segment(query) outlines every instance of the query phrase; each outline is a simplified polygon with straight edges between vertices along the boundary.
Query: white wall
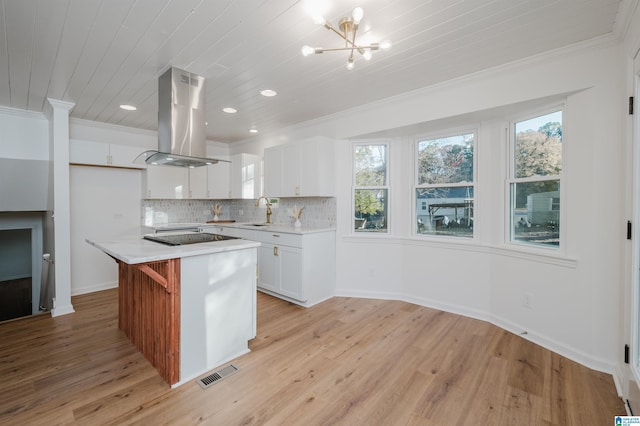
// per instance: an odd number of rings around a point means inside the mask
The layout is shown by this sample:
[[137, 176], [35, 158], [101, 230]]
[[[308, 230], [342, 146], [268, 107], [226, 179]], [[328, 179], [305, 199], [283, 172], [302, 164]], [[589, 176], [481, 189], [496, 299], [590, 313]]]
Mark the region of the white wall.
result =
[[8, 108], [0, 108], [0, 174], [0, 211], [41, 211], [46, 210], [50, 207], [49, 192], [49, 143], [48, 122], [43, 114], [39, 114]]
[[141, 170], [79, 166], [70, 166], [71, 206], [71, 295], [82, 294], [117, 287], [118, 282], [117, 265], [113, 259], [86, 243], [87, 238], [102, 240], [140, 234]]
[[0, 158], [15, 159], [49, 161], [49, 124], [46, 118], [43, 114], [3, 107], [0, 107], [0, 139]]
[[[143, 170], [84, 166], [70, 166], [71, 222], [71, 294], [76, 295], [117, 287], [117, 264], [108, 256], [87, 244], [86, 239], [109, 239], [124, 236], [139, 235], [141, 231], [141, 206]], [[156, 132], [75, 119], [71, 119], [70, 138], [79, 143], [94, 142], [138, 147], [141, 151], [149, 149], [157, 149], [157, 136]], [[228, 147], [224, 144], [208, 141], [206, 155], [223, 159], [228, 157]]]
[[[231, 148], [251, 153], [290, 140], [318, 135], [346, 139], [361, 139], [362, 135], [387, 136], [391, 142], [390, 172], [393, 176], [390, 233], [387, 237], [352, 235], [350, 142], [343, 140], [338, 145], [337, 161], [339, 187], [338, 206], [337, 271], [338, 293], [345, 295], [398, 298], [488, 320], [517, 333], [528, 331], [526, 337], [593, 368], [613, 373], [619, 361], [622, 344], [619, 337], [624, 269], [626, 208], [624, 188], [626, 140], [622, 130], [626, 114], [625, 59], [622, 46], [605, 39], [602, 44], [553, 52], [331, 116], [274, 134], [251, 139]], [[566, 216], [562, 225], [567, 238], [560, 253], [526, 254], [505, 243], [505, 216], [506, 140], [504, 128], [510, 115], [566, 98], [564, 125], [566, 145], [562, 208]], [[412, 182], [411, 138], [407, 136], [406, 125], [425, 130], [443, 127], [443, 123], [449, 126], [476, 124], [478, 132], [477, 240], [470, 243], [420, 240], [411, 236]], [[531, 310], [521, 304], [525, 292], [531, 297]]]

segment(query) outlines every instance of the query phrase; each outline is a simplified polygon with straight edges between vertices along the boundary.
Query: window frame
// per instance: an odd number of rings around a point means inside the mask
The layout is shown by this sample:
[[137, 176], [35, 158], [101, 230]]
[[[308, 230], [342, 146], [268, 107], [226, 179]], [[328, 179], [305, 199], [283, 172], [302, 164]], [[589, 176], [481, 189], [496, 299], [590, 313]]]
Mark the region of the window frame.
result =
[[[525, 252], [550, 254], [563, 256], [566, 252], [566, 225], [567, 221], [566, 184], [565, 174], [567, 146], [566, 103], [562, 102], [540, 108], [532, 109], [509, 118], [508, 125], [506, 129], [507, 157], [505, 186], [504, 190], [505, 202], [504, 241], [505, 246]], [[515, 228], [513, 223], [512, 202], [512, 184], [539, 182], [558, 181], [560, 196], [560, 201], [558, 245], [540, 244], [527, 242], [514, 239]], [[561, 172], [556, 175], [537, 175], [520, 178], [516, 178], [516, 140], [515, 127], [518, 123], [553, 113], [562, 111]]]
[[[391, 144], [389, 140], [360, 140], [358, 141], [353, 141], [351, 145], [351, 178], [352, 182], [351, 189], [351, 201], [350, 208], [352, 217], [350, 220], [351, 235], [356, 236], [376, 237], [391, 236], [391, 216], [390, 212], [392, 204], [391, 199], [390, 167], [391, 153]], [[382, 231], [368, 230], [364, 229], [356, 232], [353, 221], [355, 218], [355, 194], [356, 190], [386, 190], [386, 197], [387, 197], [385, 209], [386, 223], [386, 229]], [[385, 160], [386, 168], [385, 185], [377, 186], [356, 186], [356, 148], [359, 146], [377, 146], [379, 145], [385, 146]]]
[[[413, 155], [413, 181], [411, 198], [413, 203], [412, 208], [412, 223], [411, 227], [412, 237], [423, 239], [430, 239], [440, 241], [453, 241], [461, 243], [468, 243], [477, 241], [478, 235], [475, 217], [478, 205], [476, 200], [478, 192], [478, 151], [479, 141], [478, 137], [479, 133], [478, 126], [464, 126], [431, 133], [423, 134], [415, 137], [412, 145]], [[473, 188], [473, 200], [474, 222], [471, 237], [460, 237], [432, 234], [422, 234], [418, 232], [417, 213], [417, 190], [423, 188], [453, 188], [468, 187]], [[473, 181], [469, 182], [444, 183], [440, 184], [419, 184], [419, 144], [425, 141], [450, 137], [460, 136], [468, 134], [473, 134]]]

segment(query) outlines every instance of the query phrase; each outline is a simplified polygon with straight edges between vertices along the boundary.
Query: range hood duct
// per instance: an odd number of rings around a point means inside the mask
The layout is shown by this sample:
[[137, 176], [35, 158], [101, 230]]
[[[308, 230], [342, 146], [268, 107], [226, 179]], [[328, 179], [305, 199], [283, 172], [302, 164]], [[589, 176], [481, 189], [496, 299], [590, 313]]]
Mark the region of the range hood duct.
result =
[[206, 157], [205, 88], [205, 81], [204, 77], [173, 67], [163, 73], [158, 82], [158, 151], [146, 151], [137, 158], [142, 157], [147, 164], [158, 165], [167, 165], [185, 167], [199, 167], [226, 161]]

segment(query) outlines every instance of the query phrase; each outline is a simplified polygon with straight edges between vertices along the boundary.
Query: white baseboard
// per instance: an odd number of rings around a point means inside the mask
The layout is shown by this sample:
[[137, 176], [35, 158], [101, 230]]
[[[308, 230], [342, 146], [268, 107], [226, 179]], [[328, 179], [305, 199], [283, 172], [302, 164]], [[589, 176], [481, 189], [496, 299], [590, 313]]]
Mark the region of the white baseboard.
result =
[[[477, 309], [471, 309], [458, 305], [442, 303], [434, 300], [412, 296], [400, 293], [382, 292], [372, 292], [360, 290], [341, 289], [336, 292], [337, 297], [351, 297], [392, 300], [397, 300], [468, 317], [488, 322], [507, 331], [520, 336], [530, 341], [591, 369], [612, 375], [618, 392], [622, 392], [615, 373], [615, 364], [599, 358], [594, 357], [584, 352], [571, 347], [521, 326], [505, 319]], [[526, 330], [526, 334], [522, 333]]]
[[55, 317], [72, 313], [76, 312], [75, 311], [72, 305], [68, 305], [64, 306], [58, 306], [52, 309], [51, 312], [51, 317]]
[[71, 289], [71, 296], [75, 296], [90, 293], [96, 292], [109, 289], [115, 288], [119, 287], [117, 281], [107, 282], [85, 287], [77, 287]]
[[[612, 375], [616, 382], [615, 365], [603, 359], [594, 357], [580, 350], [577, 350], [556, 340], [537, 333], [517, 324], [500, 317], [492, 316], [490, 322], [499, 327], [512, 333], [520, 335], [521, 337], [578, 363], [591, 369]], [[617, 392], [621, 390], [616, 383]]]

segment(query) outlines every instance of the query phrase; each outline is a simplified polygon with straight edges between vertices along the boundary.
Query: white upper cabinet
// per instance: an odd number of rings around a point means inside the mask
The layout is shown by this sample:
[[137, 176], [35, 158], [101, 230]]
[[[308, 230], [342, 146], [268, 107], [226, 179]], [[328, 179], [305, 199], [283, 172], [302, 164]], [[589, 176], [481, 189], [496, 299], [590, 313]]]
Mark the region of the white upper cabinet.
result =
[[207, 166], [207, 198], [212, 199], [224, 199], [231, 198], [230, 181], [231, 165], [227, 162], [219, 162], [209, 166]]
[[299, 142], [281, 145], [265, 149], [264, 158], [264, 194], [270, 197], [325, 196], [335, 196], [335, 140], [319, 137]]
[[231, 157], [231, 163], [221, 162], [207, 166], [192, 168], [149, 165], [144, 176], [144, 183], [143, 198], [152, 199], [257, 199], [261, 194], [261, 158], [255, 155], [245, 154], [239, 154]]
[[70, 139], [69, 163], [73, 164], [94, 165], [101, 166], [142, 169], [146, 168], [146, 164], [134, 164], [134, 159], [146, 149], [122, 145]]
[[194, 169], [188, 168], [188, 176], [189, 180], [188, 185], [188, 191], [187, 198], [194, 199], [204, 199], [208, 198], [208, 169], [213, 166], [208, 166], [195, 167]]
[[143, 198], [150, 199], [206, 199], [208, 190], [208, 166], [205, 166], [193, 168], [168, 166], [159, 166], [149, 165], [146, 170], [143, 176]]
[[256, 155], [243, 153], [231, 156], [231, 166], [230, 182], [231, 186], [230, 193], [230, 198], [239, 199], [257, 199], [262, 194], [261, 187], [261, 158]]
[[264, 150], [264, 195], [270, 197], [280, 197], [284, 192], [282, 182], [283, 155], [282, 154], [282, 145], [270, 148]]
[[189, 198], [189, 169], [184, 167], [158, 166], [149, 165], [144, 173], [143, 182], [143, 198], [152, 199], [184, 199]]

